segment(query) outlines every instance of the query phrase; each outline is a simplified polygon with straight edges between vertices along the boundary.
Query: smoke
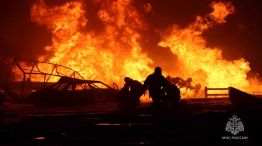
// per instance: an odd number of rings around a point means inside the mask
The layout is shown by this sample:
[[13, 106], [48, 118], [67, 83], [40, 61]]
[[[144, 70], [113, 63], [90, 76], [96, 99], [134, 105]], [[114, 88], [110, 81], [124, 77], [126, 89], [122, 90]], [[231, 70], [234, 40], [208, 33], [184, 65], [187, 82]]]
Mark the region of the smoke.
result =
[[33, 2], [29, 0], [24, 0], [18, 1], [13, 0], [9, 1], [1, 1], [0, 4], [1, 8], [0, 9], [0, 20], [1, 18], [0, 25], [0, 56], [6, 56], [13, 57], [30, 59], [34, 60], [38, 58], [39, 55], [46, 52], [42, 49], [45, 45], [50, 43], [50, 33], [44, 28], [37, 25], [30, 20], [30, 8]]

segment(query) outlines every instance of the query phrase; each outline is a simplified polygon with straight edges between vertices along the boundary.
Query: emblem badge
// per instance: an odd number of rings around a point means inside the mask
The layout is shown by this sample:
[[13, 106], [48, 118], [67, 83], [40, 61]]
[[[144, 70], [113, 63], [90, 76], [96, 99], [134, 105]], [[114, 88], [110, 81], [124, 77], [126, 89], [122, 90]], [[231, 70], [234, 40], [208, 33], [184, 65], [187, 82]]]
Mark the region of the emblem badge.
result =
[[225, 130], [228, 132], [232, 133], [234, 135], [238, 134], [240, 131], [244, 131], [244, 126], [240, 118], [239, 118], [235, 115], [234, 114], [231, 118], [230, 117], [228, 122], [227, 122]]

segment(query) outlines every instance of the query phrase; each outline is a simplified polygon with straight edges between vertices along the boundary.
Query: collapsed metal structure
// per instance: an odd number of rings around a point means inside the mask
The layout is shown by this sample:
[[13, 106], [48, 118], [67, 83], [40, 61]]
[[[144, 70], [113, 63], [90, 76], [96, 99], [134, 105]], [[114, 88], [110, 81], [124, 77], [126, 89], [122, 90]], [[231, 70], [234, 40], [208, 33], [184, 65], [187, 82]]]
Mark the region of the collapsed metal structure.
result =
[[11, 80], [17, 82], [17, 81], [22, 83], [21, 86], [21, 95], [23, 94], [25, 87], [26, 82], [31, 82], [32, 76], [35, 81], [35, 79], [33, 76], [37, 76], [37, 81], [33, 82], [39, 82], [44, 84], [48, 82], [54, 82], [54, 80], [50, 80], [50, 79], [54, 79], [54, 77], [59, 78], [57, 77], [62, 77], [64, 76], [79, 79], [84, 79], [84, 77], [78, 72], [68, 67], [57, 64], [47, 62], [35, 61], [28, 60], [22, 59], [13, 59], [11, 64], [10, 65], [10, 72]]
[[[44, 76], [43, 80], [44, 78], [43, 82], [48, 82], [51, 76], [56, 76], [60, 77], [65, 76], [73, 78], [77, 78], [84, 79], [82, 75], [76, 71], [68, 67], [57, 64], [47, 62], [35, 61], [26, 60], [18, 59], [14, 59], [11, 65], [11, 71], [14, 71], [14, 67], [15, 69], [17, 67], [23, 74], [23, 81], [27, 80], [26, 79], [27, 74], [29, 79], [32, 76], [30, 75], [37, 74], [42, 75]], [[51, 67], [51, 72], [46, 72], [47, 70], [40, 69], [41, 67], [39, 66]], [[67, 74], [59, 72], [61, 69], [67, 72]]]

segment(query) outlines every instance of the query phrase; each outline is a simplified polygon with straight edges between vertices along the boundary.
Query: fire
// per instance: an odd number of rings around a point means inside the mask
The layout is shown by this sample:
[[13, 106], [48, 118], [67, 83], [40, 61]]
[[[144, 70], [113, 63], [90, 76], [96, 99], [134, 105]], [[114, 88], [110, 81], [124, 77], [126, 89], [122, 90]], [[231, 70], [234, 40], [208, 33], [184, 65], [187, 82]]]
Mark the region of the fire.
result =
[[209, 18], [210, 16], [215, 22], [220, 23], [224, 23], [226, 22], [225, 19], [228, 15], [233, 13], [235, 10], [233, 9], [235, 9], [233, 5], [229, 2], [225, 3], [219, 2], [212, 2], [211, 5], [212, 9], [213, 7], [213, 12], [209, 14]]
[[[148, 25], [139, 12], [132, 4], [134, 0], [116, 0], [112, 1], [100, 0], [96, 1], [100, 7], [97, 13], [97, 17], [104, 26], [99, 32], [95, 31], [84, 31], [83, 28], [87, 27], [87, 23], [91, 23], [86, 16], [86, 12], [83, 7], [85, 3], [81, 0], [68, 2], [60, 6], [47, 6], [44, 0], [38, 0], [33, 5], [31, 9], [31, 20], [38, 24], [47, 28], [52, 33], [52, 44], [45, 47], [47, 53], [39, 57], [39, 61], [45, 61], [63, 65], [72, 68], [80, 73], [84, 78], [100, 80], [109, 83], [115, 82], [121, 85], [123, 84], [123, 78], [127, 76], [140, 81], [144, 81], [146, 76], [153, 71], [152, 67], [155, 63], [143, 50], [142, 46], [139, 41], [142, 37], [141, 30], [147, 29]], [[204, 32], [216, 25], [226, 23], [226, 17], [234, 12], [234, 6], [229, 2], [213, 2], [209, 5], [214, 9], [208, 14], [204, 16], [197, 16], [194, 22], [183, 28], [175, 24], [171, 27], [167, 33], [162, 33], [162, 39], [159, 43], [160, 46], [170, 49], [173, 54], [178, 58], [177, 67], [174, 67], [172, 72], [165, 72], [165, 75], [177, 76], [186, 79], [192, 79], [192, 83], [203, 90], [204, 86], [211, 87], [225, 87], [232, 86], [243, 89], [248, 90], [252, 89], [254, 83], [258, 84], [258, 79], [247, 79], [247, 73], [251, 70], [247, 61], [243, 58], [236, 60], [230, 61], [223, 59], [221, 48], [213, 48], [207, 47], [206, 42], [203, 36]], [[188, 91], [182, 88], [182, 93], [184, 97], [200, 97], [202, 92], [198, 92]], [[145, 3], [144, 7], [146, 14], [154, 9], [150, 3]], [[257, 89], [262, 86], [255, 86]]]
[[74, 69], [87, 79], [95, 79], [107, 82], [113, 82], [122, 83], [125, 76], [129, 76], [140, 81], [143, 81], [147, 74], [151, 72], [150, 64], [152, 64], [152, 60], [143, 52], [138, 39], [141, 37], [137, 30], [144, 28], [144, 24], [140, 18], [138, 13], [130, 4], [132, 0], [121, 0], [105, 3], [101, 7], [97, 15], [98, 17], [105, 26], [103, 30], [99, 33], [89, 32], [81, 32], [80, 29], [86, 26], [88, 22], [83, 9], [83, 1], [77, 1], [69, 2], [61, 6], [50, 7], [46, 5], [44, 1], [40, 0], [32, 6], [31, 15], [32, 20], [40, 25], [46, 26], [52, 33], [52, 45], [45, 48], [48, 51], [53, 54], [44, 55], [39, 58], [39, 60], [44, 61], [48, 60], [48, 61], [66, 66]]
[[[238, 60], [230, 61], [225, 60], [222, 55], [222, 52], [220, 48], [210, 48], [206, 46], [206, 41], [201, 34], [218, 23], [224, 23], [226, 22], [225, 18], [230, 14], [234, 13], [234, 6], [229, 2], [225, 3], [219, 2], [214, 2], [210, 5], [214, 10], [209, 14], [203, 17], [199, 16], [196, 17], [195, 21], [188, 26], [184, 28], [182, 28], [176, 25], [173, 25], [170, 32], [164, 36], [162, 40], [159, 44], [161, 46], [170, 48], [172, 52], [179, 58], [179, 64], [180, 68], [177, 70], [176, 74], [181, 76], [184, 78], [192, 77], [195, 82], [210, 87], [226, 87], [230, 86], [237, 87], [243, 89], [248, 89], [250, 86], [249, 82], [247, 79], [247, 74], [250, 70], [249, 64], [243, 57]], [[190, 94], [186, 95], [190, 97]]]

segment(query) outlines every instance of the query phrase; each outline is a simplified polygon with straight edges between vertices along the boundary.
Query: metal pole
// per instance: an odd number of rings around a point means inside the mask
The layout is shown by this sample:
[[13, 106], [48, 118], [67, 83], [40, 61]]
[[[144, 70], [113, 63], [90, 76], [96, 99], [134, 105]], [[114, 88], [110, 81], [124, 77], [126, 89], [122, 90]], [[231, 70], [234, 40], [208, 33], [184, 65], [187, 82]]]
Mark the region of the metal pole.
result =
[[205, 87], [205, 99], [207, 99], [208, 95], [208, 89], [209, 88]]

